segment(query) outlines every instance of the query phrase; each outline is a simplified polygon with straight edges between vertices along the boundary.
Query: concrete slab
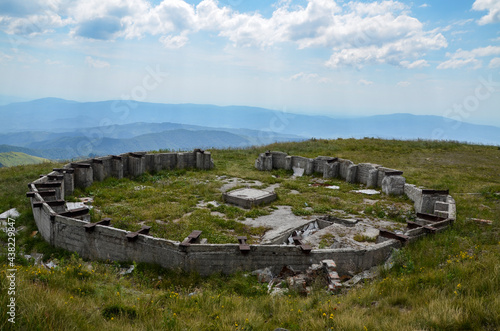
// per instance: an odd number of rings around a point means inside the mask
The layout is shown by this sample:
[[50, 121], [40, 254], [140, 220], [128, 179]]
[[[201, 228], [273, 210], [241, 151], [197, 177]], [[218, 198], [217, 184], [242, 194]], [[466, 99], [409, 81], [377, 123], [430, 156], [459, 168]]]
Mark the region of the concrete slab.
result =
[[271, 228], [262, 236], [261, 244], [270, 244], [279, 241], [284, 242], [287, 233], [299, 227], [311, 222], [310, 217], [303, 217], [294, 215], [290, 206], [277, 206], [278, 209], [274, 211], [269, 215], [259, 217], [255, 219], [251, 219], [249, 218], [241, 222], [254, 227], [264, 227]]
[[277, 198], [276, 193], [252, 188], [243, 188], [239, 189], [225, 193], [223, 193], [223, 198], [224, 202], [232, 204], [245, 208], [251, 208], [251, 207], [266, 203], [269, 203], [273, 201]]
[[12, 208], [0, 214], [0, 219], [16, 218], [20, 216], [20, 215], [16, 208]]

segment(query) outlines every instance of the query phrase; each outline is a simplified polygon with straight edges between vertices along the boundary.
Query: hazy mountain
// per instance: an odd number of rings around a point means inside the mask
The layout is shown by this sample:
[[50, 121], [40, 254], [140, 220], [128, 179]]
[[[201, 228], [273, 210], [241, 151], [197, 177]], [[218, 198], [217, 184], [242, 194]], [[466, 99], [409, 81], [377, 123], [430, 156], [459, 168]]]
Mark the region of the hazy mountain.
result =
[[31, 143], [26, 146], [26, 151], [37, 151], [37, 153], [45, 156], [52, 155], [56, 151], [59, 153], [56, 159], [68, 159], [89, 156], [117, 154], [133, 151], [144, 151], [166, 149], [175, 151], [180, 150], [190, 150], [196, 148], [201, 148], [206, 149], [213, 148], [246, 147], [254, 144], [252, 139], [250, 138], [223, 131], [209, 130], [192, 131], [190, 130], [180, 129], [178, 130], [170, 130], [157, 133], [151, 133], [126, 139], [104, 138], [90, 139], [84, 136], [70, 137], [65, 137]]
[[[35, 131], [66, 132], [91, 127], [106, 125], [131, 124], [129, 135], [133, 135], [133, 128], [136, 122], [150, 122], [159, 123], [163, 122], [180, 123], [185, 126], [197, 126], [230, 129], [237, 129], [236, 133], [243, 132], [240, 128], [257, 131], [258, 135], [265, 136], [267, 131], [274, 131], [280, 134], [297, 135], [305, 138], [372, 137], [403, 139], [444, 139], [496, 145], [500, 143], [500, 128], [492, 126], [478, 125], [455, 121], [436, 116], [419, 116], [408, 114], [383, 115], [350, 119], [337, 119], [325, 116], [313, 116], [283, 113], [261, 108], [237, 106], [222, 107], [211, 105], [145, 103], [129, 101], [77, 102], [51, 98], [37, 100], [0, 106], [0, 117], [7, 132], [22, 131]], [[126, 131], [118, 130], [115, 138], [128, 138]]]

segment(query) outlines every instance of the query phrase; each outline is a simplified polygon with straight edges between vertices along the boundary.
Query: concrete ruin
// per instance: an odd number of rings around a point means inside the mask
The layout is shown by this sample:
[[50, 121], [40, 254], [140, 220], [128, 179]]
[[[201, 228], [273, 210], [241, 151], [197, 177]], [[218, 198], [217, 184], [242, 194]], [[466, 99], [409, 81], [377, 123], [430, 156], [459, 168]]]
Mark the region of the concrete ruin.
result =
[[158, 264], [166, 268], [180, 268], [187, 271], [195, 271], [205, 275], [219, 272], [230, 274], [240, 270], [249, 271], [270, 267], [275, 274], [285, 266], [289, 266], [295, 270], [302, 271], [325, 260], [335, 260], [338, 274], [347, 275], [365, 270], [382, 263], [388, 258], [394, 248], [398, 248], [422, 236], [442, 231], [455, 220], [455, 202], [448, 192], [422, 189], [405, 183], [401, 178], [402, 172], [369, 164], [354, 165], [351, 161], [325, 157], [313, 159], [288, 156], [284, 153], [272, 152], [261, 154], [256, 162], [259, 169], [268, 170], [279, 168], [303, 167], [306, 174], [323, 173], [326, 178], [338, 177], [352, 182], [369, 183], [373, 187], [386, 187], [387, 194], [400, 194], [403, 183], [403, 191], [414, 203], [418, 219], [414, 222], [409, 222], [403, 235], [380, 228], [377, 243], [365, 248], [311, 249], [297, 233], [292, 234], [292, 245], [274, 244], [246, 244], [246, 237], [238, 238], [240, 244], [209, 244], [196, 240], [181, 242], [154, 237], [148, 234], [149, 229], [144, 227], [134, 232], [118, 229], [111, 226], [111, 220], [105, 219], [96, 223], [90, 223], [88, 208], [68, 209], [64, 197], [72, 194], [76, 187], [87, 187], [94, 182], [110, 177], [122, 178], [126, 176], [137, 176], [146, 171], [158, 171], [164, 169], [196, 168], [206, 170], [214, 168], [211, 154], [200, 150], [186, 153], [162, 153], [158, 154], [128, 153], [117, 156], [109, 156], [70, 163], [28, 184], [30, 201], [35, 221], [42, 237], [53, 246], [76, 252], [84, 258], [98, 260], [132, 261]]
[[319, 156], [313, 159], [300, 156], [290, 156], [285, 153], [276, 151], [268, 151], [259, 155], [255, 162], [255, 167], [261, 171], [270, 171], [274, 169], [283, 169], [287, 170], [304, 169], [304, 175], [310, 175], [317, 173], [322, 174], [324, 178], [338, 178], [344, 180], [349, 183], [357, 183], [366, 185], [367, 188], [381, 188], [384, 193], [394, 195], [400, 195], [404, 194], [405, 180], [402, 176], [403, 172], [398, 170], [383, 167], [376, 164], [366, 163], [354, 164], [352, 161], [336, 157]]
[[273, 201], [277, 199], [276, 193], [261, 190], [252, 188], [242, 188], [232, 191], [223, 193], [223, 200], [224, 202], [232, 204], [248, 209], [258, 205], [271, 203]]

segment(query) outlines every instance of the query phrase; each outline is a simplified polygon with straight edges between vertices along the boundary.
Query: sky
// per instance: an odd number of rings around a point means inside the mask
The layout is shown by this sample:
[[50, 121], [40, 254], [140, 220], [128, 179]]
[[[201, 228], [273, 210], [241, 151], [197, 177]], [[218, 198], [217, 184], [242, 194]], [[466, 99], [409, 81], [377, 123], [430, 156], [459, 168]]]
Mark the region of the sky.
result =
[[30, 0], [1, 0], [0, 5], [0, 97], [4, 100], [29, 100], [47, 97], [55, 97], [79, 101], [126, 99], [149, 102], [255, 106], [290, 112], [345, 117], [398, 113], [442, 116], [466, 122], [500, 126], [500, 0], [353, 1], [341, 0], [280, 0], [276, 2], [259, 0]]

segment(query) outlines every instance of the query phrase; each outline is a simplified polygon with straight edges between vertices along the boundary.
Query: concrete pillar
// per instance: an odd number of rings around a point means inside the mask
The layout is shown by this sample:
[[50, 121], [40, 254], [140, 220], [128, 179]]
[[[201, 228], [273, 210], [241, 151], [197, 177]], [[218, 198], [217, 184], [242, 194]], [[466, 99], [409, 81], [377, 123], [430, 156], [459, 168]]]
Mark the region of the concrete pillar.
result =
[[323, 177], [326, 178], [338, 178], [339, 174], [339, 162], [336, 161], [332, 162], [326, 162], [323, 168]]
[[265, 153], [263, 159], [263, 170], [267, 171], [271, 171], [273, 168], [273, 163], [272, 154], [270, 153]]
[[159, 156], [160, 170], [164, 170], [166, 169], [171, 170], [176, 168], [177, 166], [177, 153], [160, 153]]
[[368, 188], [375, 188], [377, 187], [378, 177], [378, 169], [375, 168], [368, 171], [368, 176], [366, 184]]
[[385, 194], [392, 195], [400, 195], [404, 194], [405, 184], [405, 178], [401, 176], [385, 176], [382, 182], [382, 190]]
[[353, 165], [354, 164], [352, 161], [344, 159], [339, 159], [339, 177], [344, 180], [348, 179], [347, 178], [348, 170], [349, 166]]
[[328, 162], [332, 162], [336, 160], [336, 158], [324, 156], [319, 156], [314, 159], [314, 167], [313, 171], [317, 173], [324, 174], [324, 168]]
[[126, 154], [120, 154], [121, 159], [123, 167], [122, 169], [123, 175], [122, 173], [123, 177], [128, 177], [129, 175], [129, 168], [128, 164], [129, 162], [129, 158], [128, 153], [124, 153]]
[[99, 158], [97, 159], [102, 161], [103, 180], [104, 179], [112, 176], [112, 159], [111, 155], [106, 157]]
[[104, 166], [103, 164], [103, 160], [99, 159], [92, 159], [91, 161], [91, 165], [93, 172], [93, 181], [100, 181], [104, 180], [105, 176]]
[[145, 162], [145, 171], [152, 173], [157, 172], [161, 170], [160, 163], [160, 154], [147, 154], [144, 156]]
[[211, 152], [200, 151], [196, 153], [196, 167], [197, 169], [208, 170], [213, 168], [213, 164], [211, 158]]
[[142, 175], [145, 171], [145, 154], [130, 153], [128, 157], [128, 172], [129, 176], [134, 177], [136, 177]]
[[358, 166], [353, 164], [348, 166], [347, 171], [346, 178], [346, 182], [351, 183], [356, 183], [358, 167]]
[[292, 156], [286, 156], [285, 159], [285, 168], [283, 169], [288, 170], [292, 170], [293, 165], [292, 162]]
[[111, 159], [111, 171], [110, 175], [115, 178], [120, 179], [124, 178], [123, 165], [123, 158], [120, 156], [112, 156]]
[[272, 158], [272, 165], [274, 169], [285, 169], [286, 164], [286, 160], [287, 154], [283, 152], [273, 151], [271, 152]]
[[84, 188], [91, 186], [93, 182], [93, 171], [91, 165], [88, 163], [72, 163], [71, 165], [74, 169], [74, 185], [75, 187]]

